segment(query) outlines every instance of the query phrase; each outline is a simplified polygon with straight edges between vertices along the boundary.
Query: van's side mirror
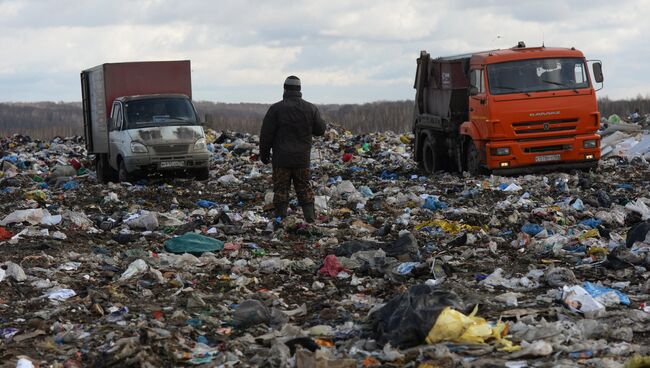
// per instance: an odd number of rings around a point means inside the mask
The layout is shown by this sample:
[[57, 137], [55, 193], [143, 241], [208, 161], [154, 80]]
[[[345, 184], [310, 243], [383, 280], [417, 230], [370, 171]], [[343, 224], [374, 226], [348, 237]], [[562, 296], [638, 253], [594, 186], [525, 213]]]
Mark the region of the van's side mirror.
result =
[[478, 95], [479, 92], [478, 87], [474, 86], [470, 86], [469, 89], [469, 94], [470, 96], [474, 96]]
[[592, 64], [592, 68], [595, 81], [595, 82], [599, 83], [603, 83], [604, 79], [602, 71], [602, 65], [600, 62], [596, 62]]

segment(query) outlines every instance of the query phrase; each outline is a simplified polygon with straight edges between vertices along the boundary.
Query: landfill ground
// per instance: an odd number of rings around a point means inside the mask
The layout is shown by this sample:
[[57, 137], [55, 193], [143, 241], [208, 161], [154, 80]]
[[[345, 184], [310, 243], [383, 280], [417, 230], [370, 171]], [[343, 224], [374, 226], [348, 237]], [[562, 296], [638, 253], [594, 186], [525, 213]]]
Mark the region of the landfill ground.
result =
[[[189, 178], [149, 177], [132, 184], [97, 184], [92, 164], [79, 138], [40, 142], [19, 136], [0, 140], [0, 367], [162, 367], [181, 366], [222, 367], [641, 367], [650, 365], [650, 222], [650, 167], [645, 158], [610, 155], [602, 159], [597, 170], [508, 177], [450, 174], [422, 175], [411, 158], [410, 136], [387, 133], [359, 136], [331, 127], [323, 138], [315, 138], [312, 171], [318, 218], [315, 224], [305, 224], [295, 200], [288, 217], [279, 222], [272, 218], [270, 168], [256, 162], [257, 136], [227, 132], [210, 134], [211, 178], [203, 182]], [[200, 246], [212, 247], [211, 253], [192, 249], [187, 233], [201, 233]]]

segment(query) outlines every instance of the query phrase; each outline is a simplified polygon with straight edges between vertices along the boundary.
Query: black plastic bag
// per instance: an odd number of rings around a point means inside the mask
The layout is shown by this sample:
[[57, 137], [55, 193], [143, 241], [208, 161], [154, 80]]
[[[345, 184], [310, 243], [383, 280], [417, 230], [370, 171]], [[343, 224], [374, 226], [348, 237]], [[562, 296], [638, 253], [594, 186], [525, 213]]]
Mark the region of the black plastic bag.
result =
[[394, 298], [381, 308], [369, 316], [370, 325], [375, 338], [380, 344], [390, 343], [392, 346], [404, 349], [423, 344], [427, 335], [435, 323], [440, 313], [445, 307], [449, 306], [455, 309], [463, 310], [462, 300], [452, 291], [437, 287], [422, 284], [413, 286], [405, 293]]

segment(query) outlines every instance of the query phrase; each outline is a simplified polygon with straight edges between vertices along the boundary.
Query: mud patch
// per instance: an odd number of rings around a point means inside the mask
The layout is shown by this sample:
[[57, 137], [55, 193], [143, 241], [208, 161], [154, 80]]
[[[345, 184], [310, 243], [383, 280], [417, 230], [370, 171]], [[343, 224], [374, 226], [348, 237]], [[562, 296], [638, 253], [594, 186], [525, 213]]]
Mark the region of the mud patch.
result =
[[197, 139], [201, 137], [200, 135], [195, 129], [187, 127], [178, 127], [174, 132], [174, 133], [178, 138], [182, 140]]
[[142, 130], [138, 132], [139, 139], [145, 142], [153, 141], [162, 139], [162, 133], [160, 130], [156, 129], [152, 129], [148, 130]]

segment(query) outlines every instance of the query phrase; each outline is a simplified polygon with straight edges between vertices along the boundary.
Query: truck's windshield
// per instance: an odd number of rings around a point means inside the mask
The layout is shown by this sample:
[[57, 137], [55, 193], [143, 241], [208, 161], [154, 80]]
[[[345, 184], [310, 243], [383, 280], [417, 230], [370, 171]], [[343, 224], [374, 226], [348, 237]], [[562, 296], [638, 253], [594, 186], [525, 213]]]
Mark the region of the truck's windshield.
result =
[[127, 123], [128, 129], [132, 129], [155, 126], [172, 125], [192, 125], [197, 124], [197, 120], [194, 109], [188, 99], [178, 98], [151, 98], [149, 99], [141, 99], [129, 101], [125, 104]]
[[549, 58], [547, 59], [534, 59], [506, 62], [488, 65], [487, 69], [489, 90], [492, 95], [535, 92], [555, 90], [572, 90], [590, 87], [586, 74], [584, 60], [580, 58]]

